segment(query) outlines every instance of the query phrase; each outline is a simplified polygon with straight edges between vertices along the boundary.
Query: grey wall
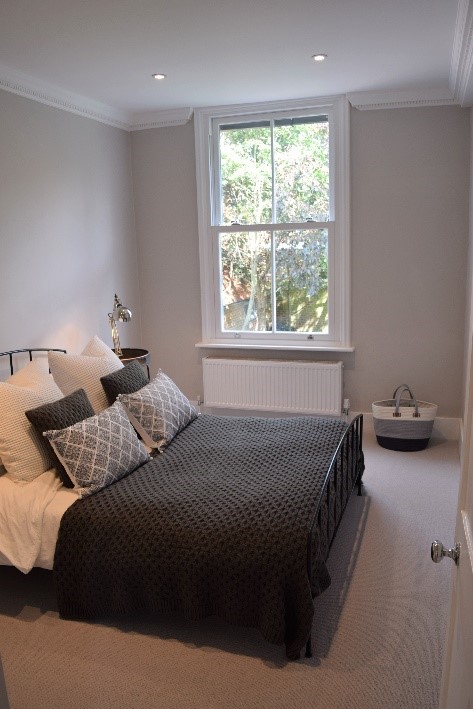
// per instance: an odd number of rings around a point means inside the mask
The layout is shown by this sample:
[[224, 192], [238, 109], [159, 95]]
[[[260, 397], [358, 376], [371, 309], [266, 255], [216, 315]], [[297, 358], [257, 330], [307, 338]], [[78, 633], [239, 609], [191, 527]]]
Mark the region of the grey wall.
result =
[[161, 367], [191, 399], [203, 394], [202, 385], [201, 356], [195, 345], [201, 338], [200, 287], [195, 165], [193, 123], [182, 126], [146, 130], [132, 133], [133, 172], [135, 189], [136, 224], [140, 257], [140, 270], [142, 289], [142, 307], [143, 341], [152, 354], [151, 367], [153, 374]]
[[468, 234], [469, 156], [469, 110], [452, 107], [437, 107], [358, 112], [352, 111], [352, 148], [353, 340], [355, 347], [354, 369], [346, 372], [347, 389], [357, 408], [368, 410], [370, 401], [380, 396], [390, 396], [395, 386], [406, 381], [420, 398], [440, 404], [439, 415], [461, 417], [463, 396], [462, 386]]
[[0, 90], [0, 304], [0, 350], [31, 346], [57, 346], [77, 353], [94, 333], [111, 345], [107, 314], [112, 309], [115, 290], [136, 315], [131, 323], [120, 327], [122, 345], [140, 345], [140, 308], [131, 170], [130, 137], [128, 133]]
[[[61, 346], [77, 352], [94, 333], [111, 343], [107, 318], [115, 290], [134, 311], [133, 322], [119, 327], [123, 346], [146, 346], [151, 350], [153, 373], [160, 367], [171, 375], [191, 399], [202, 393], [201, 357], [212, 352], [194, 348], [201, 336], [200, 288], [193, 124], [150, 130], [130, 134], [0, 90], [0, 349], [38, 345]], [[470, 151], [469, 111], [454, 106], [376, 111], [351, 111], [352, 164], [352, 326], [353, 354], [311, 356], [320, 359], [343, 359], [345, 366], [345, 395], [351, 399], [353, 410], [369, 411], [372, 400], [390, 395], [397, 384], [407, 380], [419, 397], [440, 403], [439, 416], [462, 416], [466, 273], [468, 234], [469, 155]], [[249, 352], [254, 357], [265, 357], [264, 352]], [[294, 358], [311, 357], [299, 352]]]
[[[345, 366], [345, 396], [350, 397], [353, 410], [369, 411], [373, 400], [390, 396], [396, 385], [407, 381], [419, 397], [440, 404], [439, 415], [460, 417], [462, 408], [462, 373], [464, 350], [465, 296], [468, 226], [469, 154], [469, 111], [455, 107], [438, 107], [371, 111], [351, 111], [352, 166], [352, 340], [355, 347], [354, 354], [311, 356], [320, 359], [343, 359]], [[212, 352], [193, 348], [200, 337], [200, 296], [193, 126], [184, 126], [143, 131], [132, 135], [134, 188], [143, 300], [143, 340], [153, 353], [153, 368], [163, 367], [192, 399], [202, 392], [201, 356]], [[253, 357], [265, 357], [264, 352], [248, 352]], [[288, 357], [284, 352], [270, 357]], [[300, 353], [293, 358], [311, 357]]]

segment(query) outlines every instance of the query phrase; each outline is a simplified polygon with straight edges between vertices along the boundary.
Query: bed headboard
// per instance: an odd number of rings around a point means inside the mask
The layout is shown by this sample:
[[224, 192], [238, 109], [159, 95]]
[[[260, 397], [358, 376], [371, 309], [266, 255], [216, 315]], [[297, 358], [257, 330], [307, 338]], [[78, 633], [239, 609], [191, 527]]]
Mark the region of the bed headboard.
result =
[[14, 372], [14, 355], [18, 355], [27, 353], [29, 356], [29, 360], [32, 361], [33, 357], [33, 353], [54, 351], [66, 353], [66, 349], [54, 348], [22, 348], [24, 349], [19, 349], [2, 352], [0, 352], [0, 358], [8, 356], [9, 360], [10, 371], [12, 375]]

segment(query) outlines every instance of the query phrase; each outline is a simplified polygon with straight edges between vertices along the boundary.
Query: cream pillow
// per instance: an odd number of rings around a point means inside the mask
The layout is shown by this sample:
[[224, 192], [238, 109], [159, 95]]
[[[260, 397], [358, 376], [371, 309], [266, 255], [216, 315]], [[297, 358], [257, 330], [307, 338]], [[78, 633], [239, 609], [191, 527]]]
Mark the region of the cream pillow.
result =
[[64, 396], [49, 372], [47, 360], [38, 358], [11, 376], [4, 382], [0, 382], [0, 456], [6, 469], [15, 480], [29, 482], [40, 475], [53, 465], [51, 454], [43, 439], [36, 431], [25, 416], [25, 411], [60, 399]]
[[94, 336], [87, 344], [83, 350], [81, 354], [84, 355], [99, 357], [102, 356], [109, 357], [116, 360], [120, 361], [113, 351], [112, 349], [97, 336]]
[[101, 383], [100, 378], [117, 370], [124, 366], [117, 356], [108, 346], [95, 336], [86, 346], [81, 354], [77, 355], [66, 354], [61, 352], [48, 352], [49, 366], [55, 381], [65, 396], [79, 389], [84, 389], [91, 403], [95, 413], [98, 414], [109, 406], [107, 398]]

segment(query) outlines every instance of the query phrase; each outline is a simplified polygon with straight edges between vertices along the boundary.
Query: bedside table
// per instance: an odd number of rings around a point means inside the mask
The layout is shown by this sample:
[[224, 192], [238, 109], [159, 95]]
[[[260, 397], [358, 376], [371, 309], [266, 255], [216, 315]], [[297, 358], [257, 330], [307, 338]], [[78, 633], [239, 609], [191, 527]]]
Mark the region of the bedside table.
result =
[[149, 351], [145, 349], [133, 348], [122, 348], [122, 355], [118, 358], [124, 363], [122, 364], [126, 365], [133, 361], [137, 361], [141, 364], [145, 366], [147, 370], [148, 378], [150, 378], [150, 371], [149, 367], [150, 361], [150, 355]]

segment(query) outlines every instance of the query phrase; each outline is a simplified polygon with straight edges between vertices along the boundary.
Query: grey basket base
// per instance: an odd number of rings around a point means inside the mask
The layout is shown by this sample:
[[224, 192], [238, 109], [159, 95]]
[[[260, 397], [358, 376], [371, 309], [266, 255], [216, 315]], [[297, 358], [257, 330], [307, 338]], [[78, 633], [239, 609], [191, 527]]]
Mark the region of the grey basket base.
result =
[[418, 451], [425, 449], [430, 441], [430, 437], [422, 439], [406, 439], [382, 436], [376, 436], [379, 445], [384, 448], [397, 451], [409, 452]]

